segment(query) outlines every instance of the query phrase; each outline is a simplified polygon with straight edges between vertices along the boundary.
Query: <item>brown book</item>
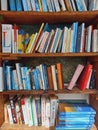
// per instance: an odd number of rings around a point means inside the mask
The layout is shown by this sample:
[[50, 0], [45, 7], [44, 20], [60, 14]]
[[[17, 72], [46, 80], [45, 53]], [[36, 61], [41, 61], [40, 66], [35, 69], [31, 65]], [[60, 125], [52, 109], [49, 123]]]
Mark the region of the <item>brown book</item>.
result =
[[56, 65], [57, 71], [57, 75], [58, 85], [58, 89], [63, 90], [61, 89], [65, 89], [64, 88], [63, 75], [62, 70], [62, 64], [61, 63], [57, 63]]
[[64, 0], [66, 7], [68, 11], [73, 11], [73, 10], [70, 0]]
[[50, 66], [48, 67], [47, 68], [48, 76], [49, 88], [50, 89], [54, 89], [52, 76], [52, 71]]

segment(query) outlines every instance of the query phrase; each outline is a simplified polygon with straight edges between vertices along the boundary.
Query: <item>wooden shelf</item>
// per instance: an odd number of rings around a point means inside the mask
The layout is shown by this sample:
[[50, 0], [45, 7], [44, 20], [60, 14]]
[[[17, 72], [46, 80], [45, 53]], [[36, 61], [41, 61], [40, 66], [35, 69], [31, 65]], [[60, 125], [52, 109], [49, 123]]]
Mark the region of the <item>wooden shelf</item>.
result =
[[72, 94], [77, 93], [90, 94], [97, 94], [98, 92], [96, 89], [88, 89], [84, 91], [81, 90], [76, 87], [71, 90], [66, 90], [68, 89], [53, 91], [55, 90], [44, 90], [46, 91], [40, 90], [30, 90], [32, 91], [26, 90], [17, 90], [5, 91], [1, 93], [4, 95], [11, 95], [9, 94], [13, 95], [18, 94], [25, 95], [23, 94], [27, 95], [31, 95], [29, 94], [33, 95], [31, 94], [36, 95], [40, 95], [44, 94], [42, 95], [53, 94], [70, 94], [74, 93]]
[[1, 56], [3, 60], [9, 59], [13, 59], [11, 60], [25, 57], [97, 57], [98, 55], [98, 53], [92, 52], [84, 52], [82, 53], [35, 53], [25, 54], [27, 53], [21, 54], [14, 54], [10, 53], [12, 54], [6, 53], [0, 53], [0, 57]]
[[[26, 125], [16, 125], [18, 124], [11, 125], [7, 123], [4, 123], [1, 128], [0, 130], [55, 130], [55, 128], [48, 128], [40, 126], [41, 127], [29, 127]], [[94, 124], [91, 130], [97, 130], [96, 126]]]
[[24, 24], [22, 23], [27, 24], [31, 24], [44, 22], [53, 23], [57, 23], [64, 22], [62, 23], [67, 22], [65, 23], [70, 22], [75, 22], [73, 21], [84, 22], [85, 20], [85, 23], [96, 22], [97, 24], [98, 18], [98, 11], [86, 11], [82, 12], [76, 11], [72, 12], [64, 11], [66, 12], [61, 11], [63, 12], [41, 12], [23, 11], [17, 12], [19, 11], [15, 12], [17, 11], [0, 11], [1, 18], [0, 19], [2, 23], [11, 23]]

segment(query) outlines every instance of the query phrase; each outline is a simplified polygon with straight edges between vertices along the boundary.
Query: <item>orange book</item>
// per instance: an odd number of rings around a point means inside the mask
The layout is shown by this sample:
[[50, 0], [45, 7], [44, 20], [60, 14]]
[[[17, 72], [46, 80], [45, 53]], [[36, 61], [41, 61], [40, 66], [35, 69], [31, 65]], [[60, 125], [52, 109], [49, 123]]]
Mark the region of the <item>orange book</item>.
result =
[[50, 66], [48, 67], [47, 68], [48, 76], [49, 88], [50, 89], [54, 89], [52, 76], [52, 71]]
[[89, 64], [87, 64], [84, 68], [82, 73], [81, 74], [77, 83], [79, 89], [84, 90], [86, 89], [87, 83], [88, 83], [90, 74], [93, 67], [93, 65]]
[[57, 71], [57, 77], [58, 83], [58, 87], [60, 90], [64, 89], [63, 74], [62, 71], [62, 64], [61, 63], [57, 63], [56, 65]]

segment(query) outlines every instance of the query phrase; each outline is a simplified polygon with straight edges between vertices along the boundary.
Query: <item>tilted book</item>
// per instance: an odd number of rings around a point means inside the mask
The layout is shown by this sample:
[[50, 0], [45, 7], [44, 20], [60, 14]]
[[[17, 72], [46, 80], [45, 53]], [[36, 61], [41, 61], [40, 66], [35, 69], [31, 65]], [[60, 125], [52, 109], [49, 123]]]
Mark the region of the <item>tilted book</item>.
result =
[[74, 86], [82, 71], [84, 67], [83, 65], [79, 64], [77, 65], [79, 66], [77, 66], [72, 78], [69, 84], [68, 85], [67, 89], [72, 90], [72, 89]]

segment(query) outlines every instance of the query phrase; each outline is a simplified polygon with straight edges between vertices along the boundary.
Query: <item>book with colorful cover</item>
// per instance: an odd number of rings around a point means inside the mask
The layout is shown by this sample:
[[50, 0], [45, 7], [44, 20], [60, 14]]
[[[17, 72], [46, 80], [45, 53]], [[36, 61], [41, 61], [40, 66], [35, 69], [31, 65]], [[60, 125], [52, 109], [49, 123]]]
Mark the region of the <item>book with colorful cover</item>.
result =
[[61, 116], [68, 115], [77, 114], [78, 115], [85, 114], [85, 116], [88, 115], [94, 114], [95, 116], [96, 112], [95, 109], [90, 106], [89, 104], [85, 103], [81, 104], [77, 103], [68, 104], [70, 103], [59, 103], [59, 115]]

